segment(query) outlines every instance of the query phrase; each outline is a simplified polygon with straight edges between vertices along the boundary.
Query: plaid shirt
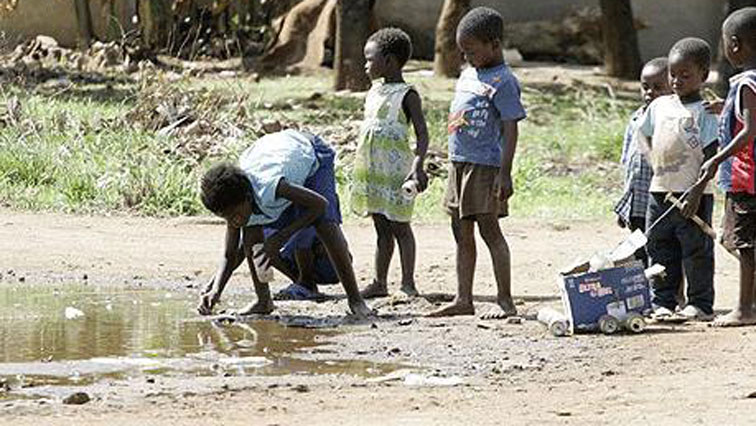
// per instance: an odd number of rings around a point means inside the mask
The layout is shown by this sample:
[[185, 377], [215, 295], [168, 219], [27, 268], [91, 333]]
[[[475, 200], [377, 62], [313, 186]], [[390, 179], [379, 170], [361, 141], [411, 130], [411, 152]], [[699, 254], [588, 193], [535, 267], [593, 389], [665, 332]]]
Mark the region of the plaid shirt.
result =
[[650, 181], [653, 175], [652, 168], [638, 148], [634, 137], [637, 130], [638, 123], [645, 111], [645, 107], [641, 107], [633, 113], [625, 132], [623, 144], [621, 162], [625, 170], [624, 183], [624, 193], [614, 208], [615, 213], [628, 224], [631, 217], [645, 217], [648, 202]]

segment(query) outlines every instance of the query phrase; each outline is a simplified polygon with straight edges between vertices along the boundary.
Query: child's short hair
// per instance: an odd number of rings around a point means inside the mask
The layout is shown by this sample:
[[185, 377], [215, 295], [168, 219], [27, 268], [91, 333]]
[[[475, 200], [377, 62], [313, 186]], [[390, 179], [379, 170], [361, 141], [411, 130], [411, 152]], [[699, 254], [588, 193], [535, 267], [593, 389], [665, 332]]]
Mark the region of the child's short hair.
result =
[[648, 69], [666, 73], [668, 70], [668, 57], [656, 57], [646, 62], [643, 66], [644, 70]]
[[746, 8], [739, 9], [730, 14], [723, 23], [722, 30], [725, 36], [729, 37], [734, 36], [738, 37], [743, 43], [747, 43], [749, 46], [756, 47], [756, 7], [744, 7]]
[[216, 165], [209, 169], [202, 178], [201, 185], [201, 200], [205, 207], [212, 212], [218, 215], [239, 204], [246, 200], [248, 195], [250, 185], [243, 171], [235, 165], [230, 163], [225, 162]]
[[371, 35], [367, 41], [375, 43], [382, 55], [386, 56], [390, 55], [395, 57], [401, 67], [410, 59], [412, 52], [412, 43], [408, 34], [399, 28], [391, 27], [381, 29]]
[[482, 41], [489, 42], [503, 39], [503, 19], [500, 13], [491, 8], [485, 7], [476, 7], [468, 12], [461, 20], [457, 28], [457, 37], [472, 37]]
[[680, 40], [673, 45], [669, 53], [669, 58], [674, 55], [678, 55], [685, 59], [689, 59], [706, 71], [710, 68], [711, 56], [711, 50], [708, 43], [702, 39], [693, 37], [688, 37]]

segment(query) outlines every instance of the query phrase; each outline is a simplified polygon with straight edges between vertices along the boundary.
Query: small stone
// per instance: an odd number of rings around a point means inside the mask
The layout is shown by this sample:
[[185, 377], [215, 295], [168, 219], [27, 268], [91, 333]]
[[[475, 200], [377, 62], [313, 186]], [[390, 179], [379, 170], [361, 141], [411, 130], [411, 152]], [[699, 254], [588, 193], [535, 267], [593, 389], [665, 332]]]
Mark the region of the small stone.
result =
[[310, 388], [306, 385], [302, 384], [300, 384], [294, 387], [293, 386], [293, 390], [300, 393], [305, 393], [310, 392]]
[[568, 417], [572, 415], [572, 413], [568, 411], [560, 411], [556, 413], [558, 415], [556, 416], [564, 417]]
[[406, 326], [410, 325], [415, 321], [412, 319], [402, 319], [404, 320], [400, 320], [398, 323], [399, 326]]
[[155, 378], [150, 377], [146, 379], [146, 383], [153, 384], [155, 383]]
[[477, 324], [477, 328], [478, 328], [482, 329], [487, 330], [491, 329], [491, 326], [487, 324], [480, 322], [478, 323]]
[[745, 397], [748, 399], [756, 399], [756, 391], [754, 391], [750, 393]]
[[522, 324], [523, 320], [522, 317], [517, 316], [513, 316], [506, 319], [506, 324]]
[[77, 392], [70, 395], [63, 399], [63, 404], [72, 405], [81, 405], [87, 403], [91, 400], [90, 396], [84, 392]]
[[88, 280], [88, 274], [85, 273], [84, 275], [83, 273], [82, 280], [86, 280], [84, 281]]
[[25, 283], [25, 278], [26, 277], [22, 276], [18, 278], [18, 281], [23, 283], [24, 281]]

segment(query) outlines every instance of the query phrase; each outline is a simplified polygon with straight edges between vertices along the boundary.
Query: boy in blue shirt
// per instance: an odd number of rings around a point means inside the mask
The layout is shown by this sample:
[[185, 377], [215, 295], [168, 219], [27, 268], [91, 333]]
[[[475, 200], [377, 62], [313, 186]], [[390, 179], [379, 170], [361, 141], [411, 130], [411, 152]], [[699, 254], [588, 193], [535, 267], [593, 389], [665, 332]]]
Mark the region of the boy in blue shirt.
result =
[[476, 257], [474, 230], [476, 223], [492, 257], [497, 288], [497, 304], [493, 310], [483, 315], [484, 319], [504, 318], [517, 314], [511, 295], [510, 252], [497, 220], [508, 215], [507, 202], [513, 191], [511, 172], [518, 135], [518, 121], [527, 116], [520, 101], [520, 89], [517, 80], [505, 63], [502, 55], [503, 19], [499, 13], [490, 8], [478, 7], [467, 13], [459, 23], [456, 37], [458, 46], [471, 66], [462, 73], [457, 83], [448, 121], [450, 169], [444, 205], [452, 220], [452, 228], [456, 243], [457, 296], [451, 304], [431, 313], [430, 316], [475, 315], [472, 290]]
[[[273, 311], [274, 307], [268, 283], [261, 280], [253, 265], [282, 263], [280, 256], [282, 246], [303, 229], [313, 225], [318, 237], [328, 253], [346, 293], [350, 309], [356, 316], [364, 318], [373, 314], [360, 295], [356, 282], [346, 241], [340, 227], [341, 217], [335, 186], [334, 163], [335, 151], [317, 136], [292, 129], [263, 136], [242, 154], [238, 165], [223, 163], [213, 167], [202, 177], [201, 196], [203, 204], [215, 214], [225, 219], [227, 223], [224, 254], [212, 285], [202, 296], [198, 310], [200, 314], [209, 315], [218, 301], [234, 269], [239, 263], [239, 246], [243, 247], [243, 253], [249, 264], [257, 298], [256, 302], [249, 305], [238, 314], [267, 314]], [[252, 246], [263, 243], [262, 253], [253, 253]], [[263, 227], [277, 231], [268, 237], [264, 238]]]

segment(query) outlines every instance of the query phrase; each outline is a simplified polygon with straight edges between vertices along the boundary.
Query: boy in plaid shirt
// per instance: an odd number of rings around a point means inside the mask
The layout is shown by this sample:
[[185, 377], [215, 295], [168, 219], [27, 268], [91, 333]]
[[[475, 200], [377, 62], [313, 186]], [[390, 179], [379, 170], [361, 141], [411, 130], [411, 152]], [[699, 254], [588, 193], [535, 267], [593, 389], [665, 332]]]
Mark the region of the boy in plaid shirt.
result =
[[[645, 64], [642, 70], [640, 79], [641, 85], [641, 94], [644, 104], [633, 113], [625, 132], [621, 161], [625, 171], [624, 178], [624, 192], [621, 198], [615, 206], [614, 210], [617, 215], [617, 222], [620, 227], [628, 227], [631, 232], [637, 229], [645, 231], [646, 212], [649, 194], [649, 187], [653, 172], [644, 155], [640, 152], [635, 136], [639, 120], [650, 103], [659, 96], [672, 93], [668, 83], [668, 69], [667, 58], [660, 57], [651, 60]], [[647, 266], [647, 256], [644, 249], [640, 249], [635, 255], [640, 260]]]

